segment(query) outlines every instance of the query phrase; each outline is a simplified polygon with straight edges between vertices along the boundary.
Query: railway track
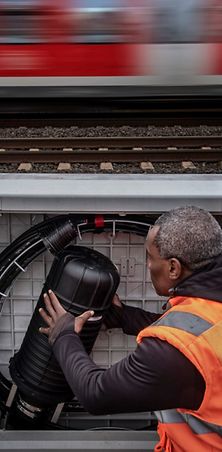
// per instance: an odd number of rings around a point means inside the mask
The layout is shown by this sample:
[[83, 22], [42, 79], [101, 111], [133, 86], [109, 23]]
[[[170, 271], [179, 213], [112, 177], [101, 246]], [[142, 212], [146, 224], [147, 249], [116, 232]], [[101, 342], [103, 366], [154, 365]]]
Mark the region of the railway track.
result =
[[0, 163], [18, 163], [22, 162], [35, 163], [45, 163], [72, 162], [86, 163], [91, 162], [98, 163], [106, 161], [127, 163], [132, 162], [146, 161], [155, 162], [177, 162], [185, 160], [192, 160], [202, 162], [214, 162], [222, 160], [222, 136], [172, 136], [152, 137], [93, 137], [31, 138], [0, 138]]

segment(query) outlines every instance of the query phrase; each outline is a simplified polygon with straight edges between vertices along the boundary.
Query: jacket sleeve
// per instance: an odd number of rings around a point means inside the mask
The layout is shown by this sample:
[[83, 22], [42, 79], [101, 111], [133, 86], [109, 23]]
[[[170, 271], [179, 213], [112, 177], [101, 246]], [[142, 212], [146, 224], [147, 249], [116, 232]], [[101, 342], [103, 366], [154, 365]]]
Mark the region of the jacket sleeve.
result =
[[104, 320], [105, 325], [108, 329], [115, 328], [122, 328], [123, 332], [130, 335], [137, 335], [141, 330], [155, 321], [162, 315], [146, 311], [142, 309], [122, 304], [121, 308], [112, 304], [108, 311]]
[[108, 369], [103, 369], [97, 366], [87, 354], [79, 337], [76, 333], [64, 330], [60, 333], [53, 346], [53, 351], [69, 385], [79, 401], [87, 411], [93, 414], [100, 414], [149, 411], [179, 407], [184, 408], [197, 409], [203, 397], [204, 391], [204, 382], [202, 377], [194, 366], [176, 349], [166, 342], [152, 338], [144, 338], [141, 344], [136, 347], [135, 351]]
[[124, 305], [122, 318], [121, 325], [123, 332], [129, 335], [133, 335], [137, 336], [140, 331], [154, 322], [159, 318], [160, 318], [162, 314], [159, 314], [143, 310], [143, 309], [138, 308]]

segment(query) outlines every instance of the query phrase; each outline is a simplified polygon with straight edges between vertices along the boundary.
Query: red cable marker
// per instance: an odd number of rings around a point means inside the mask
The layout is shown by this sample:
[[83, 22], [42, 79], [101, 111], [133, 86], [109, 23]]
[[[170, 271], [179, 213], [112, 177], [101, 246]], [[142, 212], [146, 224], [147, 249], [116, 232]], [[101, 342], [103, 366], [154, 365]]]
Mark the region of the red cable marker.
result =
[[96, 216], [95, 219], [95, 226], [96, 228], [100, 228], [104, 227], [104, 217], [102, 216]]

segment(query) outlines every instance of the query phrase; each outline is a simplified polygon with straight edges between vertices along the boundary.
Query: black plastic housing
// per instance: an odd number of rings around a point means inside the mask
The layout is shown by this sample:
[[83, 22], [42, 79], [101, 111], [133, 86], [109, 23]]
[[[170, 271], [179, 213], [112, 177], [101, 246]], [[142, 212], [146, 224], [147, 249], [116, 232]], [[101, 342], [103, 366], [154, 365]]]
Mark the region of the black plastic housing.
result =
[[10, 373], [14, 383], [18, 386], [19, 392], [25, 402], [41, 408], [49, 407], [72, 399], [73, 395], [57, 362], [48, 343], [48, 338], [39, 332], [39, 327], [43, 325], [43, 321], [39, 313], [39, 308], [44, 306], [43, 295], [48, 289], [52, 289], [65, 309], [76, 316], [89, 309], [95, 311], [95, 320], [87, 321], [80, 335], [87, 352], [90, 353], [99, 332], [105, 314], [110, 306], [120, 280], [117, 268], [107, 257], [97, 251], [81, 246], [70, 246], [58, 255], [54, 260], [21, 346], [19, 350], [10, 361]]

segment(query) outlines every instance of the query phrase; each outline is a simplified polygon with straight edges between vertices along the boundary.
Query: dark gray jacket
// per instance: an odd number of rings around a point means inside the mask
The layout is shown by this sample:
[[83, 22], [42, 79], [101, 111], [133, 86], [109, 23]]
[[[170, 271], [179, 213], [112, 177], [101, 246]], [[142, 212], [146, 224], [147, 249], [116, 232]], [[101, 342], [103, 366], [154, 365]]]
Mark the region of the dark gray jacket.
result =
[[[68, 315], [67, 321], [58, 335], [53, 346], [54, 353], [72, 390], [85, 409], [94, 414], [148, 411], [163, 409], [177, 408], [198, 409], [202, 401], [205, 389], [205, 383], [200, 373], [195, 367], [182, 353], [165, 341], [154, 338], [144, 338], [141, 344], [136, 347], [135, 351], [130, 354], [109, 369], [102, 369], [93, 362], [86, 352], [78, 335], [73, 332], [73, 323]], [[222, 301], [222, 257], [220, 256], [200, 271], [194, 273], [180, 284], [174, 291], [176, 295], [199, 297], [220, 302]], [[121, 327], [125, 333], [137, 335], [139, 331], [159, 318], [159, 314], [150, 313], [137, 308], [124, 306], [123, 309], [112, 307], [105, 321], [108, 327]]]

